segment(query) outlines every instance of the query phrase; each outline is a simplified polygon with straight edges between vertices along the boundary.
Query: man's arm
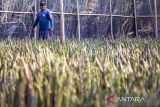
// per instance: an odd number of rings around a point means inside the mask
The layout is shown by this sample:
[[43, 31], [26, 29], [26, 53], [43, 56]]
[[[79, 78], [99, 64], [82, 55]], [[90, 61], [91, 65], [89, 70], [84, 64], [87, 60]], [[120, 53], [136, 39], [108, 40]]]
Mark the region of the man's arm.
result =
[[39, 17], [37, 13], [37, 17], [35, 21], [32, 26], [32, 28], [36, 28], [34, 27], [38, 24], [39, 20]]
[[50, 21], [49, 26], [50, 29], [52, 29], [54, 24], [53, 21], [53, 17], [50, 11], [48, 11], [48, 17]]

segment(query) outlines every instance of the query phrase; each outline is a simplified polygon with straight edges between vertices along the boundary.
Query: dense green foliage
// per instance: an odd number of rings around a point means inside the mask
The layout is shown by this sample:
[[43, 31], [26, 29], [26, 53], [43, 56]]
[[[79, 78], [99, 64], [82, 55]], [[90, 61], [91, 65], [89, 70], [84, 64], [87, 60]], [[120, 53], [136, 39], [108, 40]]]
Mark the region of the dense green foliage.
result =
[[[89, 106], [104, 107], [108, 105], [105, 102], [105, 96], [114, 95], [118, 96], [121, 95], [143, 96], [147, 99], [143, 106], [149, 105], [154, 106], [157, 104], [155, 99], [158, 97], [158, 89], [160, 92], [160, 40], [142, 39], [124, 39], [123, 38], [116, 40], [85, 40], [79, 41], [71, 40], [67, 40], [63, 45], [59, 43], [59, 40], [49, 41], [39, 41], [11, 40], [0, 42], [0, 107], [53, 107], [53, 105], [56, 107], [87, 107]], [[130, 107], [133, 106], [133, 103], [129, 103]], [[138, 105], [142, 107], [142, 103]], [[126, 107], [129, 104], [125, 104]]]

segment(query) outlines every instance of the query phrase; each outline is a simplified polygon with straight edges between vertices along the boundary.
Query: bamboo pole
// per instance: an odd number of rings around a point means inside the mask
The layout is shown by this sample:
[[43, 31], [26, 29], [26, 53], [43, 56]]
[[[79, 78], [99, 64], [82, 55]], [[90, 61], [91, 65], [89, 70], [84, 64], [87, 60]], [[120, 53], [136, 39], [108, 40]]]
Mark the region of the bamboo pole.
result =
[[[36, 19], [37, 7], [37, 0], [35, 0], [34, 5], [35, 3], [34, 8], [34, 16], [35, 14], [34, 18]], [[37, 28], [35, 28], [34, 35], [35, 40], [37, 37]]]
[[[0, 11], [3, 11], [2, 10], [2, 0], [0, 0]], [[2, 13], [0, 12], [0, 22], [2, 22]]]
[[81, 38], [80, 27], [80, 21], [79, 8], [79, 1], [77, 0], [77, 4], [76, 2], [77, 6], [77, 16], [78, 28], [77, 26], [78, 34], [78, 40], [82, 39]]
[[[2, 26], [2, 23], [3, 21], [2, 21], [2, 13], [0, 12], [0, 37], [2, 37], [2, 27], [1, 26]], [[2, 0], [0, 0], [0, 11], [2, 11]], [[1, 103], [1, 96], [0, 96], [0, 103]], [[0, 89], [0, 91], [2, 90]], [[2, 88], [0, 87], [0, 88]]]
[[60, 26], [61, 28], [61, 33], [60, 37], [61, 43], [64, 43], [65, 39], [65, 26], [64, 19], [65, 21], [64, 16], [64, 9], [63, 0], [60, 0], [60, 13], [61, 19], [60, 17], [61, 21], [60, 25], [61, 24]]
[[113, 23], [112, 10], [112, 0], [110, 0], [110, 17], [111, 25], [110, 23], [111, 27], [110, 25], [111, 29], [110, 27], [111, 31], [111, 35], [112, 39], [114, 39], [113, 32]]
[[46, 4], [47, 6], [48, 4], [48, 0], [45, 0]]
[[155, 37], [158, 38], [158, 23], [157, 10], [157, 0], [154, 0], [154, 8], [155, 20]]
[[138, 35], [137, 20], [137, 16], [136, 5], [136, 0], [134, 0], [134, 5], [133, 3], [134, 7], [134, 21], [135, 27], [134, 25], [135, 28], [135, 32], [134, 30], [135, 34], [136, 38]]
[[[0, 11], [0, 13], [16, 14], [34, 14], [31, 12], [25, 12], [11, 11]], [[110, 14], [97, 14], [83, 13], [79, 13], [79, 16], [109, 16], [107, 17], [111, 16]], [[155, 15], [136, 15], [136, 18], [151, 18], [155, 18]], [[116, 17], [129, 18], [135, 18], [134, 16], [130, 15], [116, 15], [112, 14], [112, 16], [112, 17]], [[70, 15], [74, 16], [78, 14], [76, 13], [70, 13], [67, 12], [63, 13], [65, 15]], [[52, 14], [59, 15], [61, 14], [60, 12], [51, 12]], [[160, 18], [160, 15], [157, 15], [157, 18]], [[36, 11], [35, 13], [37, 13]]]

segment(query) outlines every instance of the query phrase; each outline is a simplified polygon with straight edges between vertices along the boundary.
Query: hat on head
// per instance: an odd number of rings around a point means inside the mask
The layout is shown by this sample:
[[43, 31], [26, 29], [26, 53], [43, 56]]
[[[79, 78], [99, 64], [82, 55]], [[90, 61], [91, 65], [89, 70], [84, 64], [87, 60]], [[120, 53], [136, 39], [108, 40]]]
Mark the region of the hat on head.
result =
[[46, 4], [46, 2], [45, 1], [41, 1], [40, 4], [41, 6], [45, 6]]

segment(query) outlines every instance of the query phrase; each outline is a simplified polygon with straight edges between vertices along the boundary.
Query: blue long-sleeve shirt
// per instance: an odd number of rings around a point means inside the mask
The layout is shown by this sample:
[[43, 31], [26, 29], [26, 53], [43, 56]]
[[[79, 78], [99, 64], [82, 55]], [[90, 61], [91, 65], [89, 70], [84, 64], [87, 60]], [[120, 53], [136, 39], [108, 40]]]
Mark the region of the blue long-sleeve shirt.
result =
[[40, 31], [44, 31], [49, 29], [53, 27], [53, 18], [51, 13], [49, 9], [44, 9], [46, 10], [39, 10], [38, 14], [37, 12], [37, 17], [35, 21], [32, 26], [34, 29], [35, 27], [39, 22], [39, 29]]

